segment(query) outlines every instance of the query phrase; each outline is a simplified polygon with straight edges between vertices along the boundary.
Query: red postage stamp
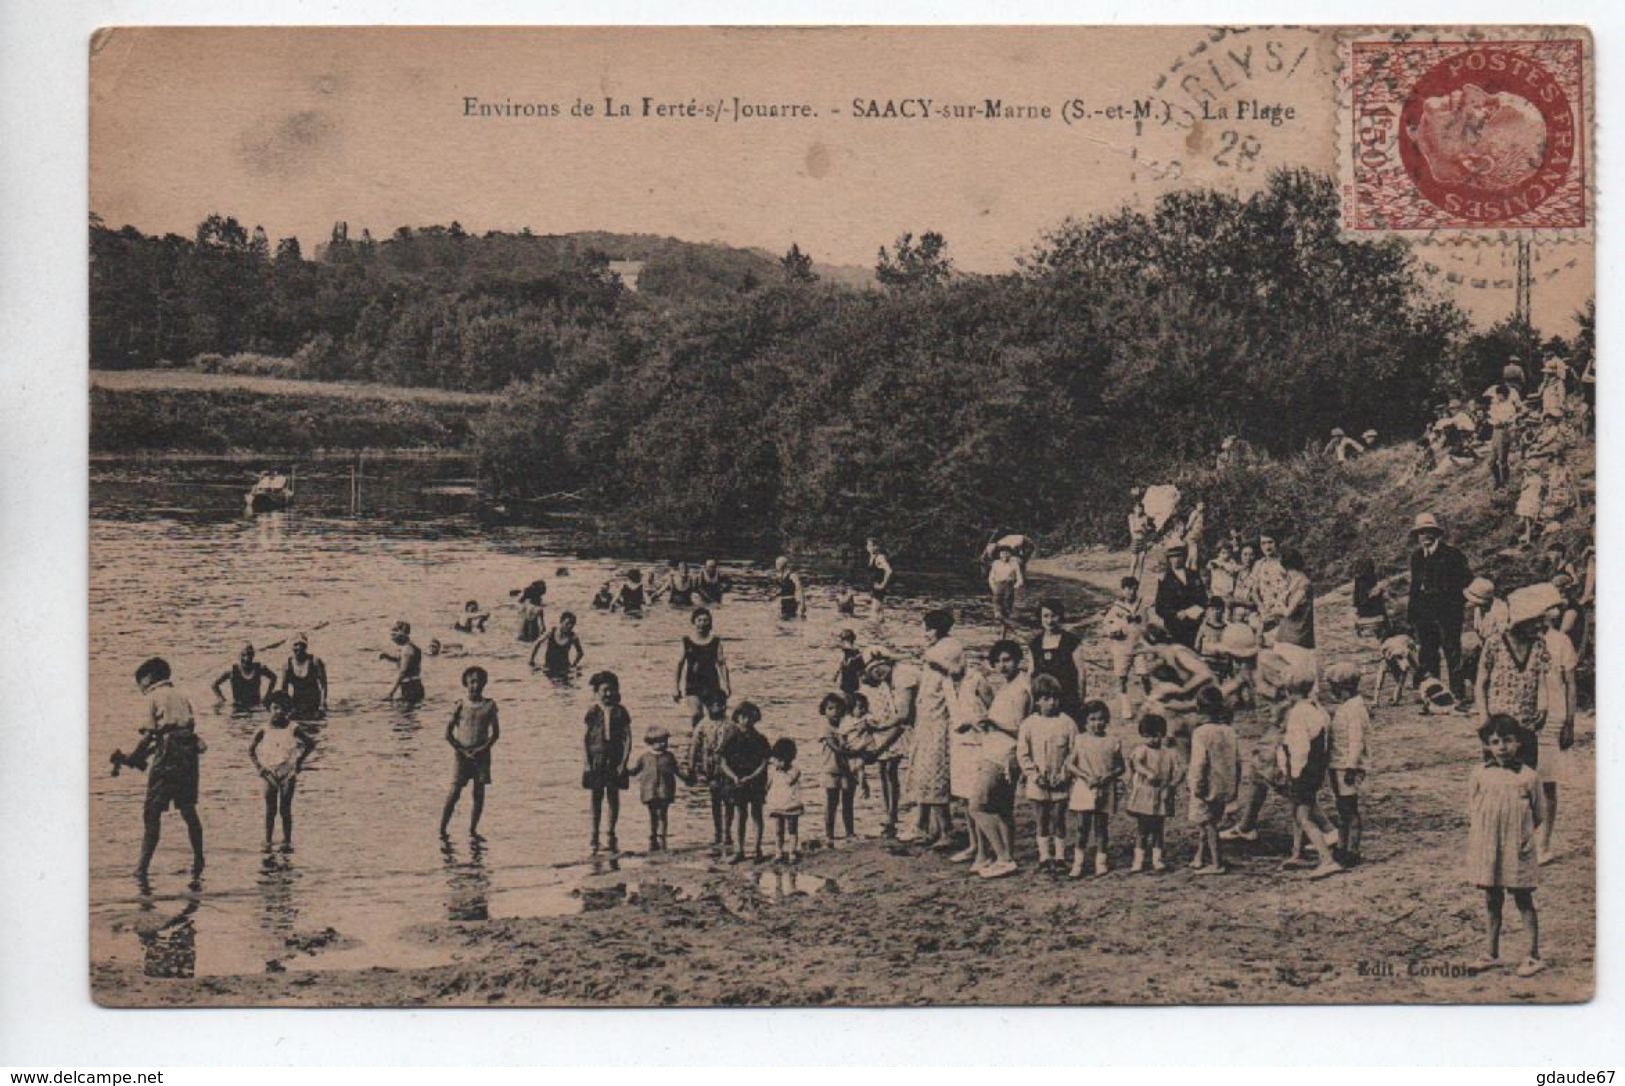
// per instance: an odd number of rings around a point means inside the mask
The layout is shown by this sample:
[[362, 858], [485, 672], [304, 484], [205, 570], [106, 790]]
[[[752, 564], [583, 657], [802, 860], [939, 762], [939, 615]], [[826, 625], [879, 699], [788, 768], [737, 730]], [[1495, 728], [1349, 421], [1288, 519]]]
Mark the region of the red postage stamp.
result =
[[1542, 40], [1356, 40], [1347, 44], [1342, 164], [1344, 226], [1350, 231], [1576, 231], [1592, 225], [1588, 159], [1587, 43], [1581, 33]]

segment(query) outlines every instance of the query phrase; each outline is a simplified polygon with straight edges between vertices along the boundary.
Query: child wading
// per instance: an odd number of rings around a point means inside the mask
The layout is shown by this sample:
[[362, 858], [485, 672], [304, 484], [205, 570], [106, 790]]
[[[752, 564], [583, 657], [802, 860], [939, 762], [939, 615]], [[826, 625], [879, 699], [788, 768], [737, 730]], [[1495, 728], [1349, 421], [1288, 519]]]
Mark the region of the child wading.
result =
[[147, 880], [151, 861], [159, 843], [162, 814], [173, 804], [186, 824], [193, 854], [192, 877], [196, 885], [204, 868], [204, 830], [196, 812], [199, 775], [199, 757], [207, 747], [196, 734], [192, 706], [170, 683], [171, 669], [164, 659], [153, 657], [142, 663], [135, 672], [136, 683], [147, 699], [147, 726], [141, 729], [141, 740], [129, 756], [116, 751], [112, 758], [115, 775], [121, 766], [148, 770], [147, 792], [143, 808], [143, 838], [136, 874], [137, 880]]
[[824, 826], [826, 845], [834, 848], [836, 822], [838, 813], [847, 839], [855, 837], [854, 818], [854, 803], [862, 752], [849, 744], [849, 734], [842, 728], [849, 704], [844, 695], [832, 692], [824, 696], [819, 703], [819, 713], [827, 725], [814, 748], [810, 766], [824, 792], [825, 804]]
[[[800, 794], [801, 771], [794, 766], [798, 747], [792, 739], [782, 737], [772, 745], [770, 763], [767, 771], [765, 805], [775, 824], [775, 862], [798, 862], [800, 858], [799, 843], [799, 818], [805, 809]], [[740, 837], [742, 842], [744, 830], [741, 824]]]
[[292, 849], [292, 807], [297, 776], [314, 745], [314, 740], [301, 728], [291, 724], [291, 700], [284, 693], [271, 693], [266, 699], [272, 715], [269, 723], [255, 733], [249, 748], [250, 760], [264, 782], [264, 846], [268, 851], [272, 845], [275, 823], [280, 813], [283, 831], [282, 849], [286, 852]]
[[1469, 879], [1484, 891], [1487, 916], [1487, 953], [1475, 966], [1480, 970], [1499, 967], [1502, 918], [1505, 895], [1510, 891], [1529, 937], [1526, 957], [1516, 972], [1521, 977], [1532, 976], [1546, 967], [1540, 956], [1538, 919], [1533, 897], [1537, 879], [1535, 832], [1545, 818], [1539, 776], [1518, 759], [1523, 730], [1515, 718], [1496, 713], [1481, 726], [1478, 733], [1490, 761], [1473, 769], [1469, 781], [1467, 858]]
[[1066, 767], [1071, 780], [1068, 809], [1077, 819], [1076, 851], [1070, 873], [1072, 878], [1083, 877], [1091, 831], [1094, 837], [1094, 874], [1098, 876], [1108, 873], [1108, 824], [1117, 804], [1116, 788], [1125, 768], [1120, 739], [1107, 735], [1109, 711], [1104, 701], [1091, 700], [1083, 706], [1085, 732], [1075, 737]]
[[1128, 779], [1126, 810], [1136, 819], [1137, 839], [1131, 871], [1144, 871], [1148, 856], [1151, 871], [1161, 872], [1167, 868], [1164, 859], [1164, 825], [1167, 817], [1176, 813], [1179, 788], [1185, 777], [1185, 768], [1177, 750], [1164, 746], [1167, 730], [1165, 718], [1155, 714], [1148, 714], [1139, 721], [1138, 732], [1144, 741], [1132, 751], [1127, 761]]
[[600, 834], [604, 805], [608, 806], [607, 844], [610, 852], [618, 852], [616, 832], [619, 814], [620, 794], [628, 785], [631, 738], [631, 717], [620, 703], [619, 679], [613, 672], [601, 671], [592, 675], [588, 682], [598, 702], [586, 712], [584, 742], [585, 764], [582, 776], [582, 787], [590, 792], [592, 825], [590, 846], [595, 855], [600, 849]]
[[676, 796], [676, 784], [680, 772], [676, 756], [668, 750], [669, 733], [664, 727], [653, 725], [647, 730], [645, 741], [648, 748], [629, 772], [639, 778], [640, 796], [648, 811], [650, 823], [650, 851], [661, 851], [667, 847], [669, 809]]
[[484, 804], [485, 789], [491, 782], [491, 749], [498, 740], [500, 731], [496, 702], [483, 696], [489, 677], [484, 667], [472, 666], [464, 670], [460, 679], [467, 694], [454, 709], [445, 732], [446, 741], [454, 750], [454, 776], [443, 808], [439, 831], [445, 838], [455, 808], [465, 785], [472, 784], [472, 805], [470, 815], [470, 834], [476, 836]]

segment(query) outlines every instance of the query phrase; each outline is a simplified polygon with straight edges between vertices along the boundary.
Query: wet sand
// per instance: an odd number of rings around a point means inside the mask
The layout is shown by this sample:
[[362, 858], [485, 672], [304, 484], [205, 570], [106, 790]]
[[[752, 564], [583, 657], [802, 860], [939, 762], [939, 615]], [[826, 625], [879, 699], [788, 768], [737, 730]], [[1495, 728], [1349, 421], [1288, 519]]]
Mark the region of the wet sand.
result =
[[[1466, 781], [1479, 753], [1470, 718], [1383, 706], [1374, 711], [1374, 762], [1363, 802], [1366, 863], [1323, 882], [1278, 867], [1287, 846], [1287, 815], [1277, 798], [1266, 808], [1259, 842], [1232, 848], [1233, 874], [1202, 878], [1185, 869], [1195, 835], [1190, 823], [1174, 818], [1168, 828], [1170, 870], [1162, 874], [1127, 874], [1131, 820], [1114, 816], [1113, 873], [1076, 881], [1035, 875], [1028, 811], [1020, 810], [1022, 872], [1008, 879], [981, 881], [939, 855], [872, 838], [812, 852], [796, 868], [716, 863], [694, 844], [709, 832], [694, 818], [673, 819], [671, 853], [626, 857], [618, 872], [601, 865], [559, 900], [559, 915], [485, 920], [476, 906], [465, 919], [423, 924], [396, 936], [438, 964], [417, 968], [343, 968], [341, 951], [357, 935], [341, 930], [291, 933], [286, 954], [260, 971], [186, 979], [149, 977], [137, 961], [98, 963], [92, 977], [98, 1000], [112, 1006], [215, 1005], [410, 1006], [554, 1005], [605, 1006], [1499, 1002], [1571, 1002], [1589, 999], [1594, 985], [1594, 715], [1583, 714], [1577, 726], [1580, 782], [1561, 790], [1556, 861], [1542, 870], [1538, 902], [1547, 972], [1525, 980], [1511, 975], [1526, 939], [1509, 901], [1501, 971], [1472, 976], [1466, 967], [1483, 952], [1483, 895], [1463, 880]], [[1345, 589], [1319, 600], [1323, 663], [1354, 654]], [[1097, 553], [1044, 563], [1041, 572], [1098, 582], [1121, 569], [1119, 556]], [[629, 804], [626, 838], [634, 840], [643, 812]], [[1257, 732], [1242, 720], [1244, 742]]]

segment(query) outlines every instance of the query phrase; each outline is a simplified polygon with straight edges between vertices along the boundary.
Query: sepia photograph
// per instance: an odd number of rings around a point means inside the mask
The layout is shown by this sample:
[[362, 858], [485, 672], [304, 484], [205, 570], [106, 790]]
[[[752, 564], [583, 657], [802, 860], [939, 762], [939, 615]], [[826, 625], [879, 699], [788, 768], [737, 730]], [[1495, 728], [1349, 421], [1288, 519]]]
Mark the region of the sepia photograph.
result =
[[88, 939], [90, 996], [103, 1007], [803, 1007], [1585, 1003], [1597, 989], [1595, 57], [1584, 26], [106, 27], [89, 39]]

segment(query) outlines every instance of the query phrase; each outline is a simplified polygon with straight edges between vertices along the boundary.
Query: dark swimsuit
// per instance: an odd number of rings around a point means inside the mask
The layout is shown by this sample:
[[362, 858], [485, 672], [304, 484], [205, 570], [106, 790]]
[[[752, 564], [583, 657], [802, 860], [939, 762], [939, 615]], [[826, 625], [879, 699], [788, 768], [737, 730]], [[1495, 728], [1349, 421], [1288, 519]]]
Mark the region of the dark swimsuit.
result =
[[675, 584], [671, 584], [668, 591], [668, 601], [671, 606], [678, 607], [692, 607], [695, 585], [693, 577], [689, 575], [685, 587], [679, 587]]
[[[424, 700], [425, 692], [421, 679], [421, 651], [413, 657], [407, 673], [400, 681], [397, 691], [399, 700], [406, 705], [416, 705]], [[407, 650], [403, 645], [402, 652]]]
[[291, 715], [305, 719], [317, 718], [322, 714], [322, 692], [319, 677], [323, 670], [320, 660], [311, 655], [307, 659], [303, 675], [296, 670], [295, 661], [290, 657], [284, 670], [284, 690], [291, 702]]
[[1033, 658], [1033, 678], [1042, 675], [1051, 675], [1060, 683], [1062, 692], [1061, 701], [1062, 710], [1073, 716], [1076, 723], [1082, 723], [1077, 714], [1081, 708], [1078, 694], [1079, 688], [1079, 676], [1074, 654], [1081, 643], [1078, 637], [1067, 631], [1062, 631], [1057, 648], [1049, 649], [1042, 647], [1045, 635], [1041, 633], [1031, 641], [1030, 646]]
[[719, 570], [714, 578], [708, 578], [702, 569], [697, 579], [696, 591], [705, 603], [716, 604], [721, 602], [723, 593], [727, 586], [725, 579]]
[[683, 653], [686, 695], [706, 701], [712, 694], [721, 694], [722, 686], [719, 662], [720, 639], [714, 636], [709, 642], [702, 644], [683, 636]]
[[642, 586], [623, 585], [619, 591], [619, 602], [622, 610], [629, 613], [640, 613], [645, 605], [645, 594]]
[[543, 662], [543, 671], [554, 674], [566, 674], [571, 668], [571, 649], [577, 642], [573, 634], [570, 640], [562, 644], [558, 643], [555, 637], [550, 633], [546, 639]]
[[231, 664], [230, 681], [234, 708], [249, 709], [259, 706], [262, 700], [261, 678], [270, 673], [274, 681], [275, 676], [263, 664], [256, 662], [247, 675], [242, 674], [237, 663]]
[[799, 610], [796, 585], [792, 576], [786, 575], [779, 578], [777, 588], [781, 617], [788, 619], [797, 617]]
[[878, 563], [887, 557], [882, 553], [878, 553], [869, 557], [868, 565], [872, 573], [871, 595], [876, 599], [884, 598], [888, 590], [884, 583], [886, 575], [885, 570], [881, 569]]

